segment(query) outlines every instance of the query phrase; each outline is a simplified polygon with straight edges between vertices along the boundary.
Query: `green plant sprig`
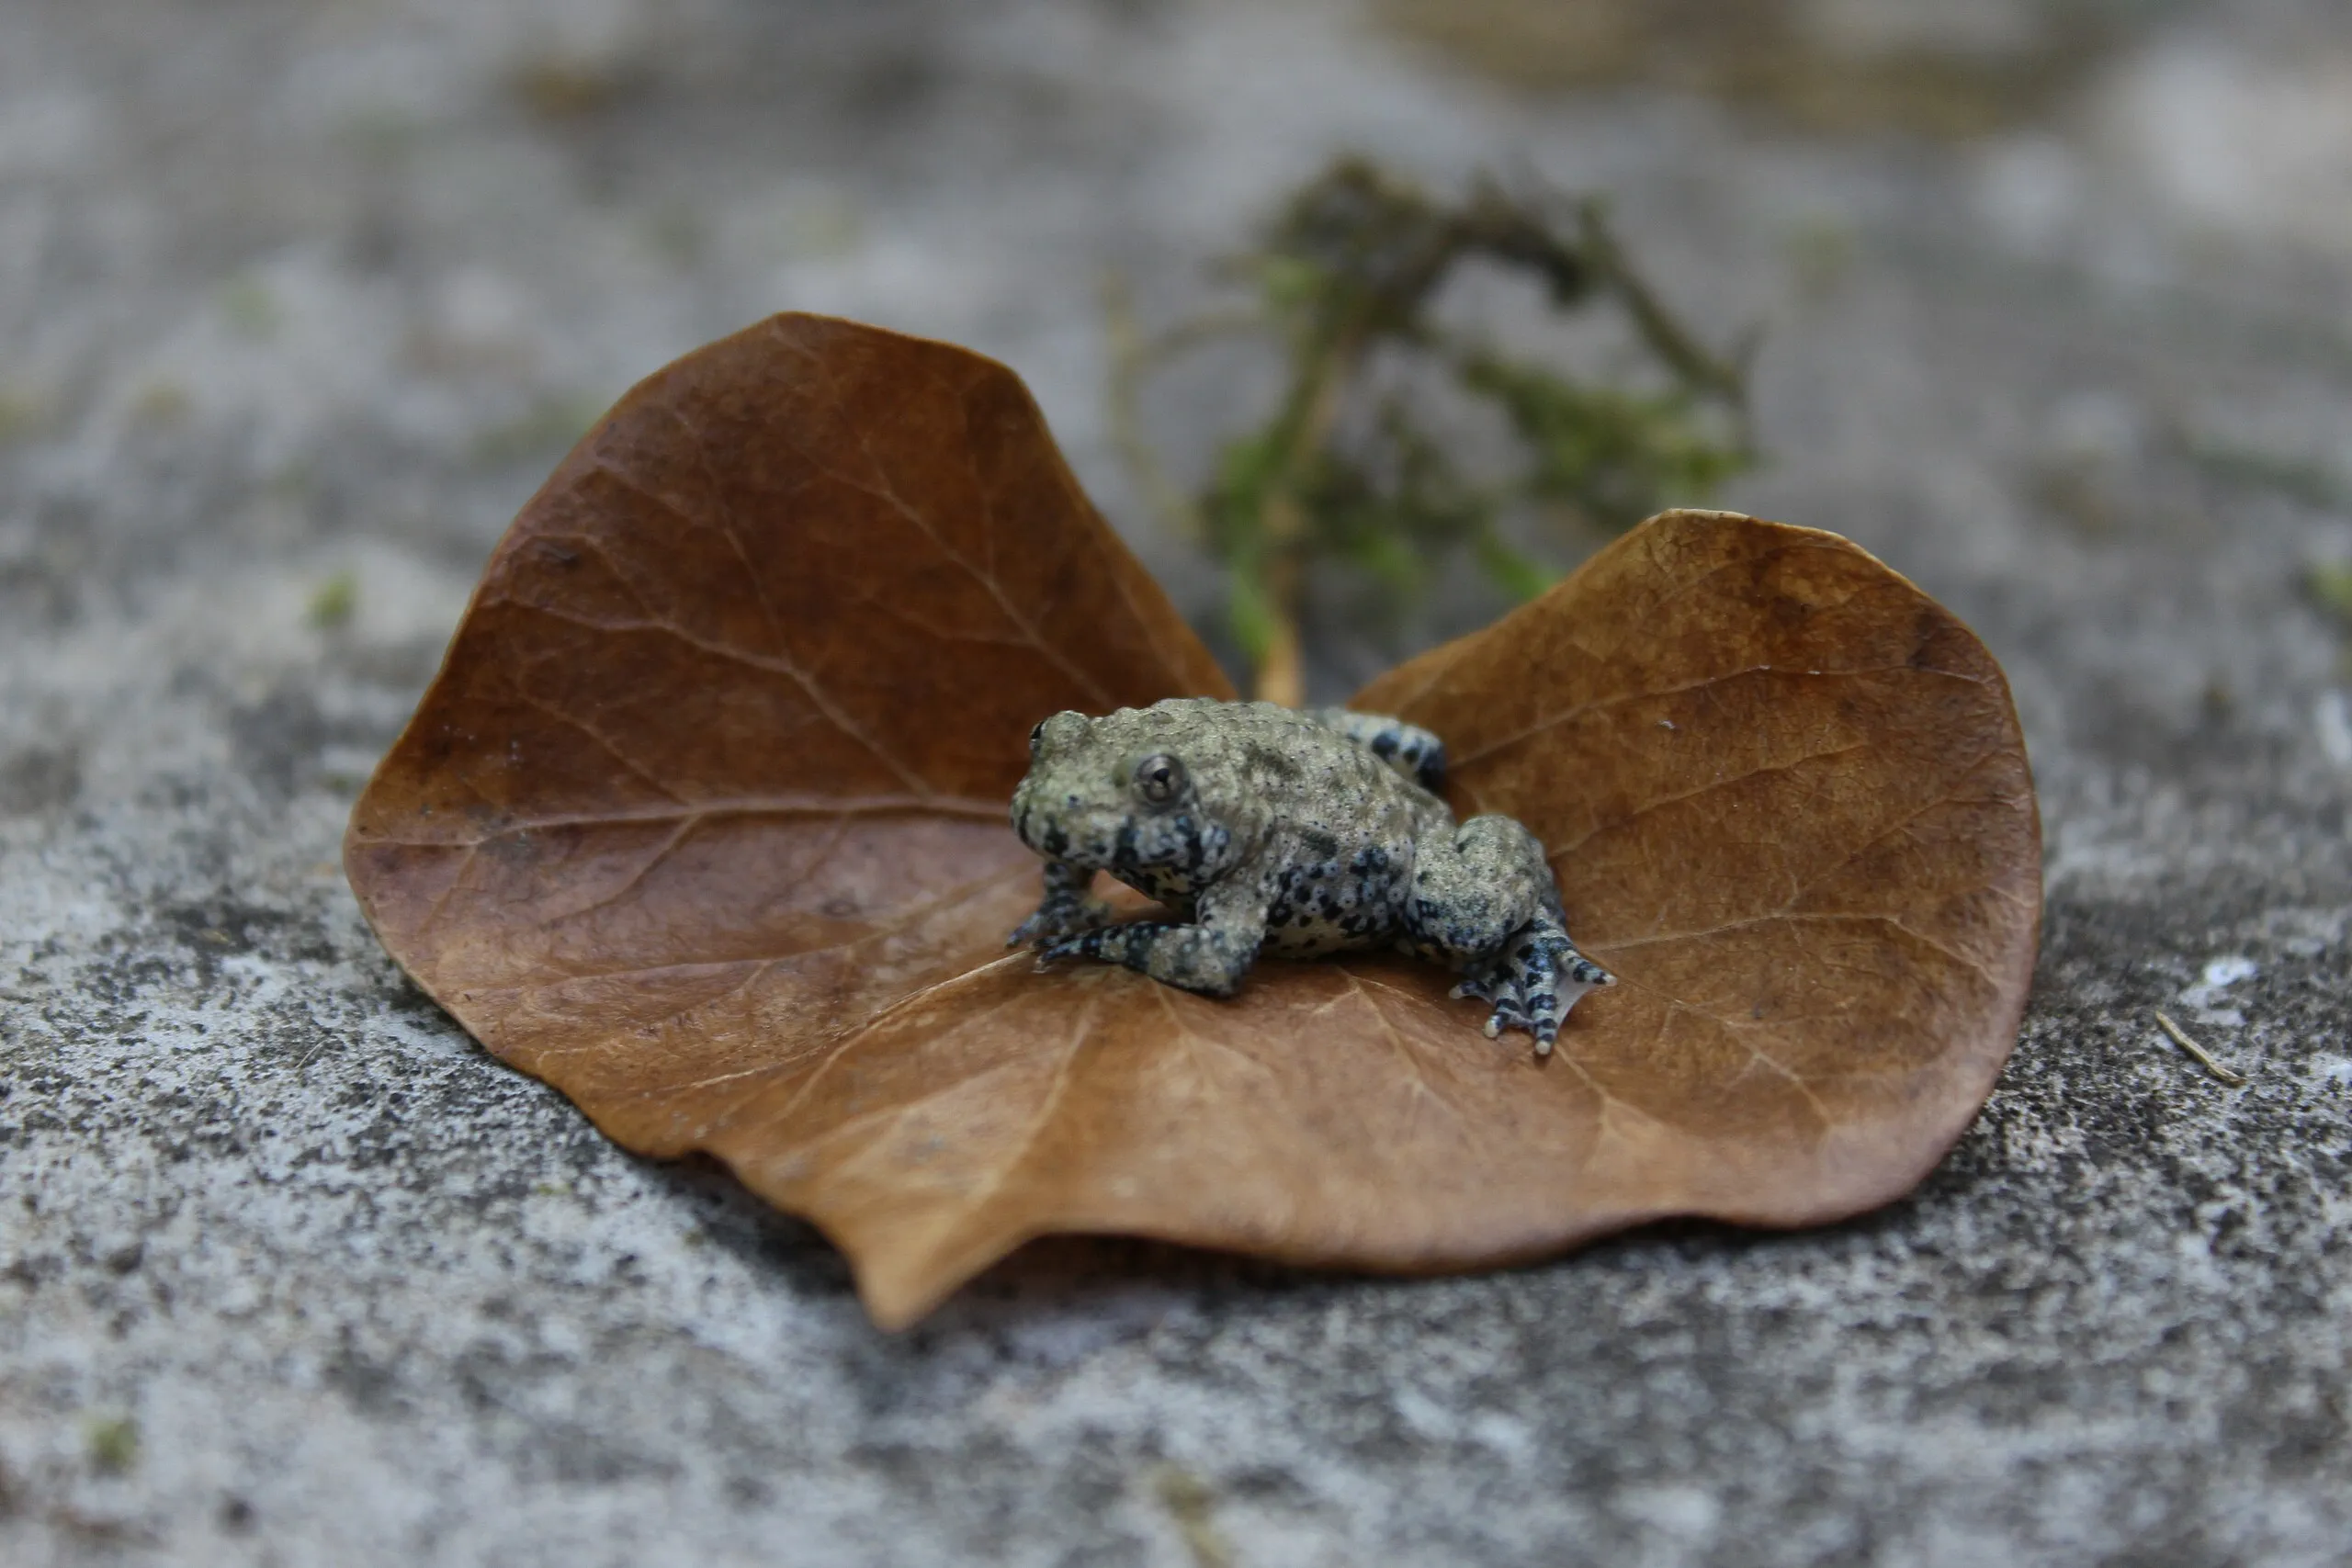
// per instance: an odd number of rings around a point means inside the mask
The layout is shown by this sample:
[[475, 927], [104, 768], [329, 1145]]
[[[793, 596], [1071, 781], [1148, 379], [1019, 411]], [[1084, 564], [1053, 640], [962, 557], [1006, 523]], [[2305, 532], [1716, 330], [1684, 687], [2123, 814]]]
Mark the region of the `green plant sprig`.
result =
[[[1229, 572], [1228, 626], [1254, 667], [1257, 695], [1295, 705], [1305, 698], [1299, 631], [1306, 573], [1319, 560], [1345, 561], [1366, 572], [1400, 605], [1424, 591], [1443, 558], [1463, 552], [1505, 592], [1526, 598], [1551, 581], [1554, 569], [1509, 542], [1505, 520], [1528, 509], [1564, 524], [1620, 530], [1668, 503], [1695, 500], [1755, 460], [1746, 402], [1747, 352], [1717, 356], [1666, 307], [1623, 254], [1599, 201], [1516, 197], [1492, 177], [1475, 181], [1462, 200], [1447, 204], [1363, 158], [1344, 158], [1295, 191], [1234, 271], [1251, 288], [1252, 303], [1145, 337], [1115, 285], [1105, 296], [1114, 351], [1110, 412], [1115, 437], [1146, 500], [1174, 531], [1204, 547]], [[1657, 391], [1576, 380], [1548, 366], [1512, 358], [1433, 321], [1430, 307], [1455, 266], [1476, 258], [1534, 277], [1555, 312], [1615, 306], [1662, 384]], [[1149, 371], [1211, 341], [1236, 334], [1272, 337], [1286, 366], [1283, 392], [1265, 424], [1228, 438], [1197, 494], [1173, 481], [1141, 431], [1139, 387]], [[1427, 425], [1420, 404], [1436, 382], [1499, 414], [1521, 455], [1503, 474], [1469, 474]], [[1370, 389], [1374, 356], [1414, 365], [1421, 397]], [[1348, 420], [1350, 406], [1368, 404], [1369, 418]]]

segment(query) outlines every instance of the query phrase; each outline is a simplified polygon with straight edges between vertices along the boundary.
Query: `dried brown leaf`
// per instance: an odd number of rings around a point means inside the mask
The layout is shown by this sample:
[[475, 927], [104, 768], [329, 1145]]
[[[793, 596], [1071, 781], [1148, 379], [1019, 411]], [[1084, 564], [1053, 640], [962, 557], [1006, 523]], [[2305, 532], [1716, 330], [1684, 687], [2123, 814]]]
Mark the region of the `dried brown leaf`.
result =
[[494, 1054], [560, 1088], [623, 1145], [658, 1156], [705, 1149], [845, 1247], [876, 1320], [900, 1325], [1032, 1236], [1123, 1232], [1330, 1265], [1428, 1271], [1538, 1256], [1651, 1217], [1698, 1213], [1758, 1225], [1808, 1224], [1888, 1201], [1929, 1169], [1982, 1103], [2014, 1037], [2032, 963], [2039, 908], [2038, 824], [2020, 736], [1999, 670], [1973, 635], [1909, 583], [1836, 536], [1724, 513], [1668, 513], [1623, 538], [1543, 599], [1376, 682], [1358, 701], [1439, 729], [1455, 753], [1455, 805], [1519, 815], [1552, 848], [1575, 931], [1625, 983], [1582, 1004], [1549, 1062], [1479, 1033], [1480, 1005], [1449, 1000], [1442, 970], [1396, 958], [1260, 965], [1238, 999], [1205, 1000], [1104, 965], [1037, 970], [1001, 942], [1035, 897], [1037, 866], [1004, 822], [1037, 717], [1230, 689], [1153, 582], [1087, 505], [1016, 378], [968, 352], [831, 320], [784, 316], [693, 354], [635, 389], [561, 465], [501, 543], [439, 676], [355, 810], [345, 862], [366, 912], [397, 960]]

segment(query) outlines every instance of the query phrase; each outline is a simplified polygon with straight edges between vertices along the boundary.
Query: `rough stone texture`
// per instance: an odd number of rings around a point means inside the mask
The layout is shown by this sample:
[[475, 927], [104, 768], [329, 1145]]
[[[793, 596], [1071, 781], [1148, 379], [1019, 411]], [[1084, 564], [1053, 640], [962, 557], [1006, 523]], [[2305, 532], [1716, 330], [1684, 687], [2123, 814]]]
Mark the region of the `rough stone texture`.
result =
[[[1647, 88], [1511, 98], [1330, 4], [545, 2], [10, 0], [0, 15], [0, 1551], [12, 1562], [1611, 1563], [2339, 1562], [2352, 1540], [2352, 1118], [2351, 716], [2337, 632], [2298, 587], [2306, 564], [2352, 553], [2352, 41], [2324, 3], [2152, 6], [2042, 119], [1957, 145], [1862, 131], [1832, 139]], [[1765, 322], [1758, 404], [1775, 463], [1719, 502], [1850, 533], [1973, 619], [2013, 674], [2044, 793], [2051, 893], [2041, 984], [2013, 1065], [1977, 1125], [1915, 1198], [1855, 1224], [1788, 1237], [1677, 1229], [1494, 1277], [1408, 1283], [1288, 1274], [1139, 1246], [1067, 1244], [1025, 1255], [901, 1338], [869, 1329], [828, 1246], [709, 1172], [626, 1158], [550, 1092], [494, 1065], [399, 976], [360, 923], [334, 863], [351, 794], [422, 688], [489, 543], [588, 412], [670, 355], [775, 308], [826, 309], [973, 344], [1021, 368], [1106, 505], [1133, 518], [1102, 429], [1097, 275], [1115, 262], [1169, 314], [1265, 198], [1346, 144], [1443, 176], [1501, 159], [1615, 195], [1633, 243], [1718, 333]], [[1936, 6], [1864, 0], [1818, 10], [1825, 51], [1933, 28]], [[1226, 393], [1215, 376], [1167, 392], [1159, 416], [1196, 447]], [[2162, 1006], [2252, 1077], [2225, 1089], [2155, 1035]], [[1216, 584], [1169, 542], [1137, 542], [1204, 612]], [[1377, 656], [1342, 637], [1317, 678], [1341, 693]], [[356, 591], [346, 624], [313, 626], [312, 604], [340, 572]], [[2018, 3], [1963, 8], [2015, 33], [2059, 8]], [[1508, 288], [1471, 288], [1464, 309], [1524, 310]]]

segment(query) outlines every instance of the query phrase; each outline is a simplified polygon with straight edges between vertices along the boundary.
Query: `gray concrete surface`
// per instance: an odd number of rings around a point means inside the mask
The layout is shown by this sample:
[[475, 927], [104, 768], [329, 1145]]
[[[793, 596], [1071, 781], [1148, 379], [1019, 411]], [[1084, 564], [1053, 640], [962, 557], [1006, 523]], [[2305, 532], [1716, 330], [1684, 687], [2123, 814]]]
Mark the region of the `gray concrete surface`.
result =
[[[0, 1559], [76, 1563], [2335, 1563], [2352, 1554], [2352, 710], [2340, 634], [2299, 587], [2309, 564], [2352, 557], [2352, 36], [2324, 3], [2108, 6], [2125, 24], [2032, 116], [1963, 143], [1864, 126], [1836, 131], [1636, 82], [1516, 96], [1337, 1], [835, 6], [718, 0], [13, 1], [0, 11]], [[1153, 313], [1174, 313], [1265, 198], [1346, 145], [1442, 176], [1507, 160], [1615, 196], [1630, 240], [1713, 330], [1766, 325], [1758, 403], [1774, 462], [1720, 502], [1851, 533], [1972, 618], [2012, 672], [2044, 795], [2051, 898], [2040, 984], [2014, 1063], [1976, 1126], [1915, 1198], [1855, 1224], [1789, 1237], [1674, 1229], [1492, 1277], [1408, 1283], [1294, 1274], [1136, 1245], [1066, 1243], [1016, 1258], [904, 1337], [869, 1329], [829, 1247], [708, 1171], [624, 1156], [550, 1092], [496, 1066], [400, 977], [361, 924], [334, 862], [351, 795], [421, 690], [488, 546], [587, 412], [673, 354], [776, 308], [824, 309], [972, 343], [1027, 375], [1091, 484], [1190, 605], [1209, 609], [1214, 579], [1138, 526], [1101, 419], [1100, 269], [1127, 268]], [[1851, 0], [1801, 7], [1808, 45], [1851, 63], [1895, 39], [1962, 53], [2029, 44], [2060, 6]], [[2162, 1006], [2252, 1079], [2226, 1089], [2155, 1035]], [[1223, 389], [1171, 386], [1156, 417], [1195, 449]], [[1341, 638], [1317, 677], [1340, 691], [1377, 653]], [[312, 625], [319, 592], [348, 573], [348, 623]]]

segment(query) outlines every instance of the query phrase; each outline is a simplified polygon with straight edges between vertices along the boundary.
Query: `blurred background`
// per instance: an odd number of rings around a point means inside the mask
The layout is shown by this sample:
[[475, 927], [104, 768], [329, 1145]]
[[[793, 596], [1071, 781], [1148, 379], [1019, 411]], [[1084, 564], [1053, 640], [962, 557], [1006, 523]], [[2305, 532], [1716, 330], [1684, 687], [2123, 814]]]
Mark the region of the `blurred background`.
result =
[[[1023, 374], [1100, 502], [1213, 630], [1215, 585], [1194, 551], [1155, 533], [1109, 438], [1103, 279], [1125, 278], [1144, 323], [1168, 323], [1226, 298], [1214, 267], [1249, 245], [1286, 193], [1349, 150], [1448, 195], [1482, 170], [1607, 198], [1636, 265], [1704, 340], [1757, 344], [1751, 395], [1762, 466], [1716, 489], [1716, 503], [1847, 531], [1946, 593], [2060, 561], [2111, 573], [2137, 551], [2217, 548], [2293, 511], [2306, 551], [2342, 553], [2352, 269], [2352, 37], [2334, 6], [2171, 0], [1780, 0], [1733, 6], [1585, 0], [828, 5], [682, 0], [156, 5], [22, 2], [0, 20], [0, 436], [6, 444], [8, 581], [69, 599], [92, 576], [164, 572], [199, 538], [291, 583], [350, 573], [357, 638], [422, 648], [449, 624], [452, 601], [412, 594], [417, 574], [468, 573], [551, 461], [624, 387], [684, 349], [783, 308], [832, 312], [968, 344]], [[1204, 360], [1153, 384], [1142, 423], [1180, 477], [1197, 482], [1236, 412], [1272, 401], [1272, 367], [1242, 355]], [[1319, 627], [1317, 695], [1343, 694], [1402, 644], [1351, 641], [1344, 616]], [[1447, 310], [1510, 327], [1512, 289], [1475, 275], [1449, 286]], [[1475, 595], [1400, 635], [1418, 641], [1492, 614]], [[2260, 677], [2216, 666], [2233, 693]]]
[[[2352, 17], [2332, 0], [11, 0], [0, 9], [0, 1543], [13, 1561], [744, 1561], [789, 1538], [817, 1561], [1064, 1562], [1794, 1562], [1885, 1550], [1888, 1561], [2326, 1561], [2346, 1537], [2342, 1161], [2352, 739]], [[1220, 272], [1296, 186], [1351, 151], [1448, 194], [1483, 170], [1606, 199], [1627, 254], [1705, 343], [1750, 343], [1756, 463], [1708, 501], [1850, 535], [1968, 617], [2007, 666], [2029, 730], [2049, 830], [2050, 944], [2026, 1043], [1935, 1209], [1774, 1255], [1818, 1289], [1760, 1305], [1730, 1243], [1640, 1240], [1562, 1269], [1415, 1289], [1294, 1282], [1267, 1296], [1185, 1278], [946, 1317], [936, 1339], [876, 1344], [821, 1243], [708, 1179], [633, 1163], [472, 1047], [395, 975], [358, 922], [334, 861], [350, 799], [417, 699], [492, 542], [569, 444], [628, 385], [687, 349], [781, 309], [831, 312], [972, 345], [1023, 374], [1097, 502], [1230, 660], [1219, 570], [1160, 525], [1119, 451], [1106, 276], [1156, 325], [1231, 299]], [[1186, 485], [1279, 390], [1279, 364], [1242, 348], [1193, 359], [1145, 388], [1136, 420]], [[1505, 602], [1472, 572], [1394, 625], [1360, 621], [1343, 578], [1309, 593], [1307, 687], [1327, 699]], [[2138, 1041], [2154, 998], [2271, 1077], [2226, 1122]], [[1476, 269], [1447, 286], [1447, 319], [1523, 331], [1527, 287]], [[1645, 1309], [1701, 1325], [1690, 1344], [1608, 1337]], [[2179, 1262], [2228, 1213], [2241, 1248]], [[1451, 1360], [1419, 1359], [1424, 1326], [1449, 1313]], [[1867, 1353], [1838, 1325], [1881, 1311]]]

